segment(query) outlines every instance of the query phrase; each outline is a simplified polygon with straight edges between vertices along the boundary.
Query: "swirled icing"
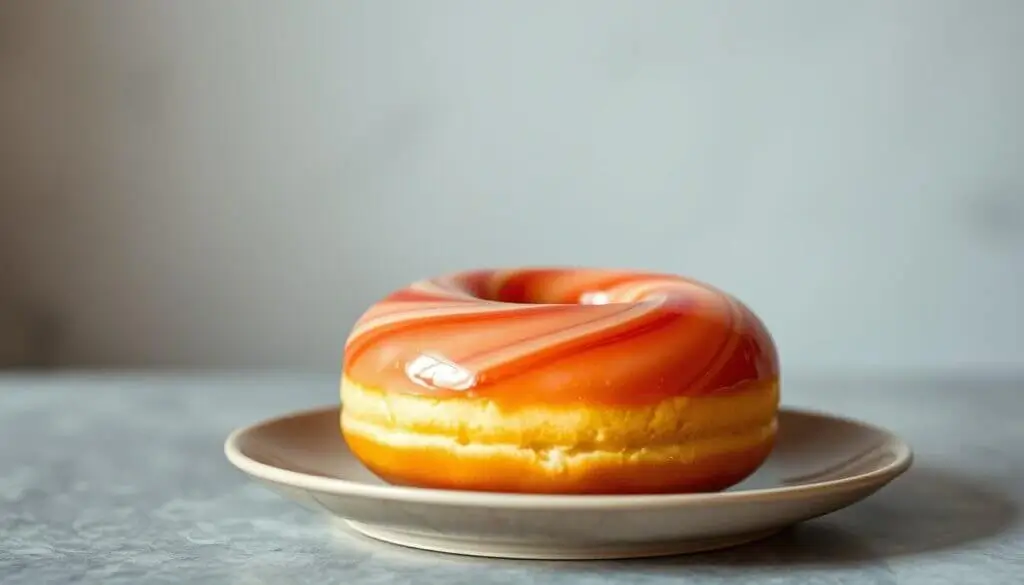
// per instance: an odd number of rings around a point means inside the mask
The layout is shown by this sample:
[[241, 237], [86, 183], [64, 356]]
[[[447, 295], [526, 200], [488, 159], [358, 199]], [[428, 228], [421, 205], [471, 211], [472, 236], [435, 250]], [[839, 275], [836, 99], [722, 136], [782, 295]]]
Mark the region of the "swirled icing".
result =
[[536, 268], [511, 270], [477, 270], [420, 281], [391, 294], [369, 309], [356, 323], [345, 346], [345, 375], [360, 384], [400, 392], [447, 397], [484, 397], [505, 403], [652, 403], [669, 397], [726, 392], [778, 380], [778, 358], [773, 340], [757, 316], [733, 296], [701, 282], [675, 275], [598, 269]]

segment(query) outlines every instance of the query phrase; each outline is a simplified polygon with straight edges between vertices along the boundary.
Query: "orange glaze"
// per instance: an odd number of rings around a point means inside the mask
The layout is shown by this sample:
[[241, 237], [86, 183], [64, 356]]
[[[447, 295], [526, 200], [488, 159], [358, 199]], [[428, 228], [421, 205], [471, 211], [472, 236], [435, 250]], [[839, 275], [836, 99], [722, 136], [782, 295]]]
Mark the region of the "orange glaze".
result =
[[737, 299], [706, 284], [679, 276], [612, 270], [539, 268], [535, 269], [473, 271], [422, 281], [388, 296], [361, 316], [346, 344], [344, 374], [348, 379], [365, 386], [434, 397], [485, 398], [508, 409], [525, 405], [570, 406], [576, 404], [630, 405], [651, 404], [673, 397], [729, 392], [776, 383], [780, 372], [774, 342], [761, 321]]

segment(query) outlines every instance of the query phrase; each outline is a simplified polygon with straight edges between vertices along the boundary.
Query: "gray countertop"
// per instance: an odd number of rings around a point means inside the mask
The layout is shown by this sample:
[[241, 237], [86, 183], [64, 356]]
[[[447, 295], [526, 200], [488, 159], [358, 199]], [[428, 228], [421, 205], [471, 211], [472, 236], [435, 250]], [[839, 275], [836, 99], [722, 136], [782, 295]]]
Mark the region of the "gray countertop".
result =
[[232, 428], [292, 410], [336, 401], [334, 378], [283, 374], [69, 374], [0, 376], [0, 583], [34, 585], [82, 583], [143, 585], [151, 583], [228, 584], [550, 583], [621, 584], [662, 583], [885, 584], [954, 585], [1024, 583], [1024, 377], [788, 377], [783, 385], [785, 404], [837, 412], [888, 427], [911, 441], [917, 455], [911, 471], [866, 501], [755, 544], [720, 552], [664, 559], [605, 562], [541, 562], [474, 559], [416, 551], [370, 541], [338, 530], [334, 524], [249, 482], [222, 457], [222, 441]]

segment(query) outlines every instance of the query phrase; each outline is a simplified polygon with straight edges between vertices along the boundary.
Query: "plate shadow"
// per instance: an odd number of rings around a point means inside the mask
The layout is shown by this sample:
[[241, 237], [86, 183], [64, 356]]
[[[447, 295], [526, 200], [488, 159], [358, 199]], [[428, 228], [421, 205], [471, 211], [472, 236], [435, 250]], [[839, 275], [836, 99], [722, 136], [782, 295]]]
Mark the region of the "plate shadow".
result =
[[[764, 540], [720, 551], [642, 561], [650, 566], [691, 566], [704, 564], [737, 566], [778, 565], [815, 567], [864, 563], [948, 549], [995, 537], [1011, 528], [1019, 518], [1020, 508], [1005, 492], [955, 471], [919, 464], [871, 497], [851, 507], [793, 527]], [[624, 568], [637, 561], [616, 561], [612, 563]]]
[[545, 571], [589, 574], [593, 572], [644, 575], [712, 571], [765, 567], [812, 571], [840, 567], [880, 567], [889, 559], [953, 548], [997, 536], [1012, 527], [1020, 516], [1020, 508], [1007, 494], [996, 488], [952, 470], [930, 467], [921, 463], [873, 496], [849, 508], [790, 528], [772, 537], [752, 543], [718, 551], [670, 557], [608, 561], [525, 561], [466, 557], [407, 549], [351, 536], [345, 538], [347, 545], [362, 548], [399, 566], [450, 565], [454, 563], [467, 567], [487, 567], [513, 570], [527, 567], [542, 567]]

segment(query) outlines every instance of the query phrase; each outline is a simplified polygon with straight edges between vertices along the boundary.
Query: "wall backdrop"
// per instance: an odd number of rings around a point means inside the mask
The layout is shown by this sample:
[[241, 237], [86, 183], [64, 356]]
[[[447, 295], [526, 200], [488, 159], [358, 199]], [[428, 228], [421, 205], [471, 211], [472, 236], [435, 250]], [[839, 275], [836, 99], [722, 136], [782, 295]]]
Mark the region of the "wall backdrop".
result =
[[717, 284], [746, 300], [773, 330], [789, 369], [1011, 367], [1024, 365], [1024, 3], [1013, 0], [718, 1], [397, 2], [235, 0], [217, 2], [13, 0], [0, 4], [0, 221], [5, 297], [53, 317], [57, 363], [68, 366], [282, 367], [335, 370], [347, 330], [366, 304], [414, 278], [467, 267], [528, 264], [576, 264], [643, 268], [685, 273]]

